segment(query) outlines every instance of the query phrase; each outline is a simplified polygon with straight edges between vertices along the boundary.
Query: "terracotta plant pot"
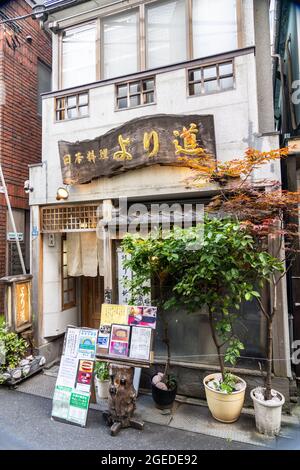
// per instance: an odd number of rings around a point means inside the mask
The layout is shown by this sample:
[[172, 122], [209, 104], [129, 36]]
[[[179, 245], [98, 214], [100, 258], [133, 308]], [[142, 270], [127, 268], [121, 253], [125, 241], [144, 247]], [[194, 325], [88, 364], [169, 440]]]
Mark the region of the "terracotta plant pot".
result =
[[152, 396], [153, 400], [155, 403], [156, 407], [160, 409], [164, 409], [171, 408], [176, 397], [177, 389], [177, 385], [171, 390], [164, 390], [160, 389], [153, 384], [152, 382], [152, 378], [151, 377], [151, 382]]
[[285, 402], [285, 398], [280, 392], [276, 391], [277, 395], [282, 399], [277, 402], [259, 400], [255, 395], [255, 391], [258, 389], [254, 389], [249, 392], [254, 404], [256, 426], [257, 430], [262, 434], [269, 436], [275, 436], [279, 434], [281, 426], [281, 422], [282, 408]]
[[204, 378], [203, 383], [204, 384], [207, 402], [209, 409], [213, 417], [217, 420], [221, 422], [228, 423], [233, 423], [239, 419], [244, 402], [245, 397], [246, 383], [244, 380], [238, 377], [239, 381], [243, 384], [243, 388], [230, 394], [214, 390], [207, 386], [207, 383], [215, 379], [215, 377], [220, 375], [219, 373], [215, 373], [209, 375]]

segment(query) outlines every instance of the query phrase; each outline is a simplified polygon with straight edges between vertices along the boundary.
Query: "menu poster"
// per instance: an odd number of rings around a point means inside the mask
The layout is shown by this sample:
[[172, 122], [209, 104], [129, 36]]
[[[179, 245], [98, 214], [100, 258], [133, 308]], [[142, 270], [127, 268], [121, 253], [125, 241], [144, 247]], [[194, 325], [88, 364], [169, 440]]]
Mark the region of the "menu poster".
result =
[[149, 306], [130, 306], [129, 308], [128, 325], [143, 326], [149, 327], [155, 330], [156, 326], [157, 312], [157, 307]]
[[128, 320], [129, 308], [127, 305], [107, 304], [102, 304], [101, 313], [101, 317], [100, 326], [105, 325], [119, 324], [123, 324], [127, 325], [128, 324]]
[[98, 334], [97, 330], [95, 330], [87, 328], [82, 328], [81, 330], [80, 328], [79, 342], [78, 351], [81, 357], [87, 357], [95, 358], [96, 349], [97, 335]]
[[126, 325], [115, 325], [117, 324], [111, 326], [111, 333], [109, 350], [109, 354], [113, 356], [128, 357], [129, 348], [130, 330], [130, 326]]
[[147, 327], [135, 326], [131, 326], [131, 337], [129, 357], [133, 359], [140, 360], [149, 361], [152, 341], [152, 328]]
[[52, 417], [55, 419], [64, 420], [84, 427], [86, 423], [91, 390], [92, 379], [96, 350], [98, 330], [86, 328], [82, 328], [68, 327], [65, 337], [64, 347], [53, 398]]
[[97, 341], [96, 351], [96, 355], [107, 354], [108, 354], [109, 350], [111, 326], [107, 325], [101, 325], [99, 329]]

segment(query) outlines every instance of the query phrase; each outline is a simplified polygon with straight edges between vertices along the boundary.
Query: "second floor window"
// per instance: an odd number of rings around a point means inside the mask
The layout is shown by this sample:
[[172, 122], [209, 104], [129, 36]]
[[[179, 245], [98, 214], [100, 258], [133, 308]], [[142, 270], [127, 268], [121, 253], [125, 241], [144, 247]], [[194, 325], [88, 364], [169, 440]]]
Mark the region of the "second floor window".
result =
[[193, 96], [228, 90], [234, 88], [234, 81], [233, 60], [195, 68], [188, 70], [188, 83], [189, 95]]
[[62, 37], [62, 54], [61, 61], [62, 65], [61, 76], [61, 80], [62, 88], [67, 88], [96, 81], [96, 25], [94, 22], [65, 30]]
[[154, 77], [153, 77], [142, 80], [127, 82], [116, 85], [116, 105], [117, 109], [122, 109], [150, 104], [155, 103], [155, 82]]
[[63, 32], [61, 40], [61, 66], [60, 85], [64, 88], [92, 82], [98, 79], [106, 79], [119, 77], [145, 70], [221, 53], [237, 48], [237, 0], [179, 0], [158, 0], [145, 3], [118, 13], [99, 17], [92, 22], [67, 29]]
[[78, 94], [70, 95], [62, 97], [56, 98], [55, 103], [56, 121], [68, 120], [87, 116], [89, 111], [89, 97], [88, 93], [80, 93]]

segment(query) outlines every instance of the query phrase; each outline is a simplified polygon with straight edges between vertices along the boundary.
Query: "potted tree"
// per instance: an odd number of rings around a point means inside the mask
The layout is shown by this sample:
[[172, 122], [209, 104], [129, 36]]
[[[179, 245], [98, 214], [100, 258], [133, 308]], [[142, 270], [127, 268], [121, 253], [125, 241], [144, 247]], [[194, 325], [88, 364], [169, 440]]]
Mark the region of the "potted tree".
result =
[[[254, 271], [261, 288], [266, 287], [269, 293], [269, 302], [267, 306], [258, 294], [256, 298], [267, 325], [267, 349], [265, 386], [256, 388], [250, 392], [254, 403], [256, 425], [259, 432], [272, 436], [276, 435], [280, 432], [282, 407], [286, 399], [280, 392], [272, 389], [273, 355], [273, 321], [279, 310], [278, 301], [280, 284], [292, 264], [299, 249], [299, 221], [298, 223], [300, 196], [300, 191], [284, 191], [278, 182], [266, 179], [259, 181], [254, 178], [249, 182], [254, 170], [268, 163], [285, 158], [288, 153], [287, 148], [263, 152], [253, 149], [248, 149], [243, 158], [234, 160], [221, 164], [211, 161], [205, 169], [199, 162], [193, 162], [197, 173], [192, 183], [198, 185], [199, 178], [220, 183], [220, 192], [209, 205], [211, 210], [234, 215], [244, 225], [254, 238], [259, 256], [259, 262], [250, 268]], [[274, 255], [266, 253], [266, 249]]]
[[205, 306], [207, 308], [210, 328], [213, 341], [215, 345], [220, 369], [220, 373], [209, 374], [203, 381], [209, 408], [214, 418], [223, 422], [230, 423], [235, 421], [239, 418], [244, 401], [246, 385], [245, 381], [227, 370], [224, 364], [235, 365], [244, 346], [234, 332], [234, 323], [239, 313], [240, 305], [243, 300], [249, 300], [260, 295], [255, 289], [255, 276], [250, 267], [260, 265], [260, 259], [254, 245], [254, 240], [239, 223], [230, 219], [210, 218], [206, 217], [204, 225], [204, 235], [201, 249], [194, 253], [189, 264], [185, 269], [181, 280], [175, 287], [175, 291], [190, 310], [195, 310]]
[[151, 377], [151, 386], [153, 399], [157, 407], [162, 409], [171, 407], [176, 397], [177, 389], [177, 382], [175, 376], [170, 373], [171, 349], [171, 343], [169, 333], [169, 321], [167, 317], [166, 312], [170, 306], [168, 299], [177, 276], [180, 268], [180, 260], [185, 244], [185, 239], [178, 236], [178, 232], [173, 230], [164, 232], [160, 231], [153, 236], [141, 238], [137, 235], [128, 234], [124, 239], [122, 243], [122, 249], [128, 255], [124, 265], [131, 270], [134, 274], [126, 283], [131, 295], [131, 302], [136, 303], [140, 297], [149, 294], [151, 287], [149, 283], [149, 279], [153, 280], [152, 299], [152, 303], [159, 307], [159, 313], [162, 324], [162, 340], [166, 347], [166, 361], [164, 370]]
[[94, 370], [95, 384], [96, 388], [97, 396], [100, 399], [107, 399], [109, 394], [109, 370], [108, 363], [106, 362], [100, 361], [96, 361]]
[[[220, 366], [220, 373], [206, 378], [204, 382], [209, 405], [213, 415], [220, 420], [232, 422], [238, 419], [243, 404], [246, 385], [244, 381], [225, 370], [225, 361], [234, 366], [243, 346], [233, 331], [233, 324], [241, 302], [246, 296], [250, 300], [255, 295], [260, 295], [253, 289], [254, 276], [249, 267], [254, 262], [260, 261], [253, 247], [253, 239], [238, 223], [229, 220], [212, 219], [206, 218], [204, 224], [204, 239], [202, 239], [202, 227], [193, 227], [181, 230], [178, 226], [159, 237], [149, 237], [142, 239], [128, 234], [123, 243], [123, 250], [130, 255], [127, 265], [135, 274], [129, 283], [129, 287], [134, 298], [145, 289], [145, 281], [154, 276], [158, 279], [160, 296], [159, 304], [165, 311], [183, 304], [189, 310], [195, 311], [207, 306], [212, 337], [216, 347]], [[161, 391], [166, 392], [170, 359], [170, 341], [167, 334], [164, 339], [167, 347], [167, 360], [164, 373], [158, 374], [152, 378], [152, 388], [154, 401], [160, 402]], [[224, 400], [224, 406], [217, 410], [214, 404], [219, 404]], [[224, 362], [223, 351], [225, 346], [227, 347]], [[168, 329], [165, 322], [166, 333]]]

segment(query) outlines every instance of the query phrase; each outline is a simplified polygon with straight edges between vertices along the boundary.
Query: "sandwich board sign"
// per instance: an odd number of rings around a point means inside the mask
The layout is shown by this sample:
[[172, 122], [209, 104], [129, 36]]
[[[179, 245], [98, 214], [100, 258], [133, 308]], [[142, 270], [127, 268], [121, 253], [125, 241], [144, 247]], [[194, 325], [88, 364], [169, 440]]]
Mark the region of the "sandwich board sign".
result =
[[98, 330], [87, 328], [80, 328], [68, 326], [65, 337], [64, 346], [53, 398], [52, 418], [57, 420], [70, 422], [70, 423], [84, 427], [86, 426], [87, 417], [93, 379], [93, 372], [95, 359]]

